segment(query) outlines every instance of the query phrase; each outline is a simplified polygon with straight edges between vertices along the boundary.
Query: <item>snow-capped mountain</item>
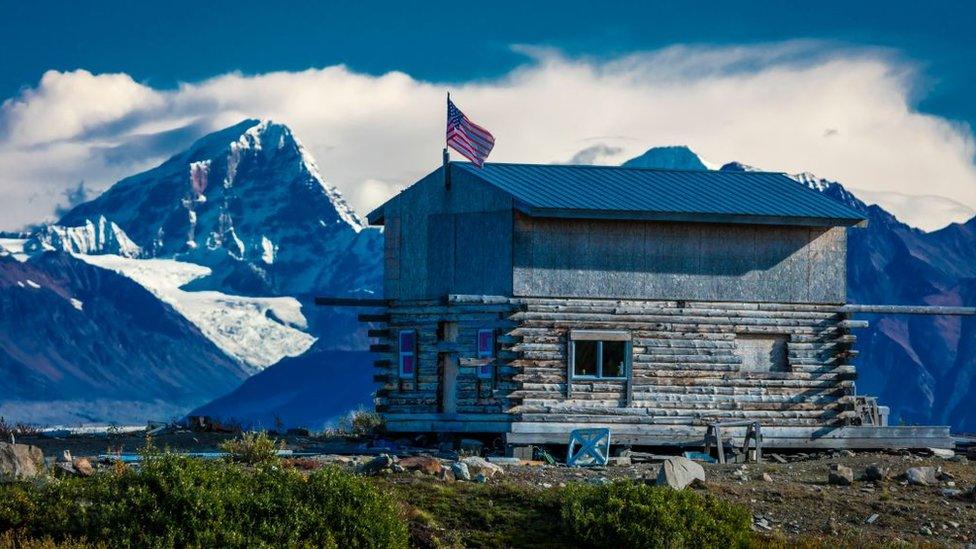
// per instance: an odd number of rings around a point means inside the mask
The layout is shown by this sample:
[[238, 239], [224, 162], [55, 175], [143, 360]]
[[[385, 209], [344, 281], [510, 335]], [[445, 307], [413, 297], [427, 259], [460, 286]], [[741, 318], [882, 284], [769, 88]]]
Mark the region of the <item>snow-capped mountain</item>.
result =
[[250, 374], [246, 368], [226, 355], [186, 318], [133, 280], [108, 270], [99, 268], [64, 253], [48, 252], [20, 262], [13, 254], [0, 255], [0, 372], [0, 415], [12, 421], [25, 421], [42, 425], [168, 419], [234, 388]]
[[[882, 403], [891, 407], [893, 421], [914, 424], [948, 424], [958, 431], [976, 431], [976, 409], [971, 404], [976, 398], [976, 318], [954, 316], [860, 315], [870, 322], [869, 329], [857, 331], [858, 393], [879, 396]], [[848, 231], [848, 301], [852, 303], [887, 304], [976, 305], [976, 217], [963, 224], [953, 224], [937, 231], [925, 232], [907, 225], [879, 206], [865, 203], [842, 185], [806, 172], [789, 176], [798, 182], [863, 213], [869, 219], [867, 228], [853, 228]], [[758, 169], [736, 161], [721, 166], [722, 170], [748, 171]], [[652, 158], [655, 154], [645, 154], [640, 158]]]
[[199, 139], [190, 148], [149, 171], [123, 179], [94, 200], [75, 207], [60, 220], [56, 232], [87, 226], [90, 220], [105, 217], [142, 250], [143, 257], [177, 259], [211, 267], [212, 275], [193, 286], [247, 295], [300, 295], [323, 292], [345, 295], [371, 293], [381, 286], [376, 257], [380, 257], [381, 231], [366, 226], [335, 189], [324, 181], [313, 159], [286, 126], [268, 121], [248, 120]]
[[[0, 363], [6, 354], [15, 357], [24, 382], [3, 395], [20, 403], [15, 411], [6, 403], [0, 414], [35, 422], [98, 421], [145, 421], [148, 410], [185, 411], [235, 389], [242, 379], [284, 359], [303, 355], [315, 342], [320, 351], [365, 346], [367, 340], [352, 311], [312, 307], [314, 295], [372, 295], [380, 289], [381, 231], [366, 227], [333, 186], [325, 183], [314, 161], [287, 127], [267, 121], [248, 120], [206, 136], [154, 169], [121, 180], [98, 197], [69, 211], [57, 224], [41, 226], [25, 239], [10, 234], [0, 238], [6, 269], [30, 270], [54, 261], [68, 262], [76, 269], [107, 280], [126, 280], [125, 288], [140, 287], [141, 301], [153, 300], [152, 310], [164, 309], [208, 349], [199, 365], [184, 355], [195, 351], [156, 346], [136, 329], [125, 343], [91, 337], [92, 354], [72, 354], [62, 348], [58, 330], [36, 330], [32, 336], [6, 326], [0, 336]], [[37, 408], [39, 373], [49, 371], [51, 360], [42, 354], [23, 353], [22, 345], [59, 354], [59, 369], [108, 379], [137, 376], [141, 365], [157, 369], [155, 376], [178, 381], [192, 397], [157, 397], [154, 391], [137, 384], [118, 384], [128, 403], [94, 409], [80, 415], [62, 411], [24, 418], [21, 411]], [[101, 385], [84, 389], [85, 381], [51, 371], [51, 376], [65, 381], [59, 390], [66, 395], [83, 394], [92, 402], [117, 402], [120, 394]], [[49, 319], [50, 308], [24, 309], [25, 325], [57, 325], [65, 318]], [[227, 368], [235, 372], [230, 382], [219, 384], [193, 381], [215, 376]], [[17, 275], [16, 291], [34, 290], [34, 278]], [[164, 365], [177, 369], [182, 360], [190, 360], [192, 376], [179, 371], [164, 372]], [[132, 361], [100, 360], [106, 355], [131, 353]], [[85, 291], [68, 284], [62, 293], [72, 296]], [[155, 352], [171, 354], [154, 361], [142, 358]], [[77, 298], [81, 310], [96, 296]], [[343, 396], [360, 402], [370, 397], [365, 394]], [[194, 371], [210, 363], [215, 373]], [[319, 399], [330, 400], [328, 391], [319, 391]], [[22, 299], [41, 298], [44, 294], [27, 294]], [[98, 320], [113, 330], [112, 319]], [[102, 345], [113, 345], [111, 350], [100, 351]], [[7, 335], [19, 333], [16, 343]], [[349, 391], [337, 384], [336, 391]]]

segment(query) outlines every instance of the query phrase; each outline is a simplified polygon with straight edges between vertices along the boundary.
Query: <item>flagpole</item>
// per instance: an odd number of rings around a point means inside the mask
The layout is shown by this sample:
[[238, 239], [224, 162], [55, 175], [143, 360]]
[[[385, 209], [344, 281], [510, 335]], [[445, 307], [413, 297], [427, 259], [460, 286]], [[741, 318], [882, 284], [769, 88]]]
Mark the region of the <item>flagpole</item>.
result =
[[[446, 133], [445, 136], [445, 147], [443, 148], [442, 157], [444, 176], [444, 181], [445, 189], [449, 191], [451, 187], [450, 166], [450, 158], [446, 140]], [[447, 95], [447, 102], [446, 104], [448, 117], [449, 115], [450, 93], [448, 90]], [[445, 124], [446, 129], [447, 124]]]

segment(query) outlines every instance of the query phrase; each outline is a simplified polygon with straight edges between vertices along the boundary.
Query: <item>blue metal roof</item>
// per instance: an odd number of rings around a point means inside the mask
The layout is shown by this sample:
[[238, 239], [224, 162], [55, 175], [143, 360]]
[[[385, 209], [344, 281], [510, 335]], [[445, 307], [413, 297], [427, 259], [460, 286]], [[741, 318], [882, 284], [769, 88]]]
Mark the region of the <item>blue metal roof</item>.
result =
[[470, 163], [452, 162], [453, 173], [460, 169], [514, 197], [518, 209], [530, 215], [537, 216], [776, 224], [823, 226], [847, 226], [862, 223], [865, 219], [860, 213], [809, 188], [780, 173], [700, 170], [678, 170], [600, 166], [548, 165], [489, 163], [480, 169]]

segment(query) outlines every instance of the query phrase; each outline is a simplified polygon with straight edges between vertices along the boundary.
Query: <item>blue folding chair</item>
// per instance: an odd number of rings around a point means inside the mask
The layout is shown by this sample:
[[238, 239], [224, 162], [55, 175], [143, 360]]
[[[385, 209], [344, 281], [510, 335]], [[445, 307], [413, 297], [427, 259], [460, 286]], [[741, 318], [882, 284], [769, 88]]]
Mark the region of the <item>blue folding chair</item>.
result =
[[574, 429], [570, 434], [567, 456], [567, 465], [573, 467], [600, 466], [608, 464], [611, 432], [609, 428], [593, 428], [589, 429]]

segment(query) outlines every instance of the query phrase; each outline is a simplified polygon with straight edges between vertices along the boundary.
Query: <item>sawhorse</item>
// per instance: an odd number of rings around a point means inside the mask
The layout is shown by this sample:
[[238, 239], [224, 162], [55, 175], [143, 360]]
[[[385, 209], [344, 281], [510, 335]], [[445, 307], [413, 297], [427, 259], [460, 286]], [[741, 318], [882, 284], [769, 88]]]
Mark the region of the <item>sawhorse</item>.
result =
[[762, 461], [762, 441], [761, 426], [758, 421], [746, 420], [740, 421], [729, 421], [712, 423], [708, 425], [704, 441], [704, 446], [703, 453], [708, 454], [713, 443], [716, 447], [718, 452], [718, 461], [722, 464], [726, 464], [726, 459], [722, 433], [722, 428], [733, 427], [746, 427], [746, 434], [743, 442], [742, 451], [745, 455], [747, 460], [750, 449], [750, 441], [754, 442], [755, 460], [758, 463]]

